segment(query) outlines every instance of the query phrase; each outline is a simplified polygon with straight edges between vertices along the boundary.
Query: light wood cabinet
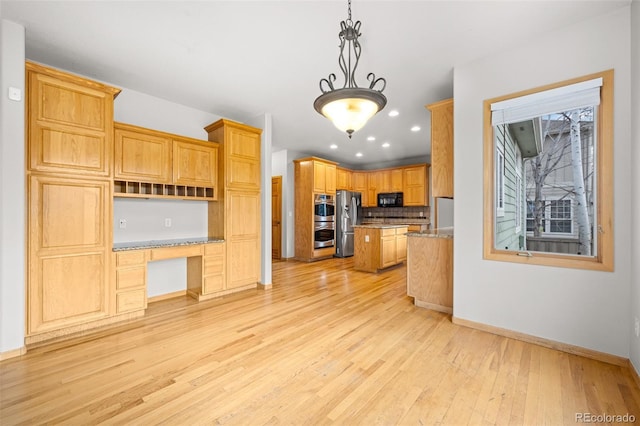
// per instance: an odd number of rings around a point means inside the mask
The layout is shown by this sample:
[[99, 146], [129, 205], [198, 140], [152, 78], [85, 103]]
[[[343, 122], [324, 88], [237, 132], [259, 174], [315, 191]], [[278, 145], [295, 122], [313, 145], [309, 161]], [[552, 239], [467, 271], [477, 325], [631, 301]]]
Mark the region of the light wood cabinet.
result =
[[114, 195], [118, 197], [187, 199], [196, 200], [216, 200], [218, 196], [218, 153], [219, 147], [217, 143], [198, 140], [122, 123], [115, 123], [114, 174]]
[[121, 90], [27, 61], [26, 68], [28, 117], [27, 122], [27, 154], [29, 171], [38, 172], [72, 174], [84, 177], [107, 178], [111, 176], [113, 108], [113, 99]]
[[352, 179], [353, 171], [344, 168], [338, 167], [336, 169], [336, 190], [353, 190]]
[[378, 191], [381, 186], [380, 182], [381, 180], [381, 176], [379, 172], [375, 171], [367, 172], [367, 207], [377, 207], [377, 194], [382, 191]]
[[335, 247], [328, 247], [316, 249], [314, 245], [314, 196], [319, 193], [326, 194], [331, 187], [333, 181], [335, 194], [335, 178], [329, 177], [332, 173], [335, 177], [336, 164], [331, 162], [313, 157], [308, 157], [294, 160], [294, 186], [295, 236], [295, 259], [309, 261], [331, 257], [335, 252]]
[[210, 143], [200, 142], [182, 139], [173, 140], [173, 182], [178, 185], [183, 185], [199, 187], [216, 187], [218, 162], [218, 148]]
[[225, 289], [225, 244], [223, 241], [222, 243], [208, 244], [204, 246], [203, 266], [202, 275], [202, 294], [206, 295], [213, 294]]
[[27, 336], [105, 318], [110, 314], [109, 255], [111, 248], [111, 195], [109, 182], [67, 178], [50, 175], [30, 175], [28, 183], [29, 202], [28, 219], [28, 248]]
[[114, 161], [115, 165], [114, 178], [118, 179], [156, 183], [171, 183], [172, 179], [171, 167], [172, 163], [172, 142], [171, 138], [150, 130], [115, 122], [114, 127], [115, 146], [114, 151]]
[[361, 193], [361, 201], [363, 207], [369, 207], [368, 188], [368, 172], [354, 171], [352, 176], [353, 190]]
[[428, 237], [420, 236], [409, 236], [408, 241], [407, 280], [407, 294], [414, 298], [414, 305], [448, 313], [452, 313], [453, 307], [453, 238]]
[[432, 178], [432, 197], [440, 197], [453, 198], [453, 111], [454, 107], [452, 98], [425, 106], [431, 113], [431, 156]]
[[407, 239], [406, 234], [408, 229], [406, 226], [396, 227], [379, 227], [361, 226], [355, 228], [354, 237], [354, 269], [369, 272], [375, 272], [401, 263], [406, 260], [407, 248]]
[[319, 160], [313, 160], [313, 191], [317, 193], [331, 194], [335, 194], [336, 190], [336, 167], [335, 163], [331, 163]]
[[428, 187], [428, 165], [424, 164], [404, 168], [404, 206], [429, 206]]
[[404, 169], [400, 168], [390, 170], [390, 192], [403, 192], [404, 188]]
[[26, 344], [75, 330], [89, 328], [90, 324], [108, 320], [114, 313], [111, 305], [114, 295], [111, 282], [112, 210], [111, 190], [113, 135], [113, 98], [120, 90], [44, 66], [26, 62], [27, 188], [27, 307]]
[[208, 139], [220, 143], [222, 156], [219, 163], [218, 180], [223, 183], [219, 193], [219, 202], [210, 202], [208, 208], [208, 233], [210, 237], [224, 237], [224, 285], [220, 291], [212, 279], [207, 291], [211, 290], [213, 294], [255, 288], [260, 279], [261, 265], [261, 226], [260, 175], [260, 146], [261, 130], [242, 124], [222, 119], [204, 128], [208, 133]]
[[115, 312], [119, 314], [129, 312], [146, 309], [147, 305], [147, 294], [146, 290], [147, 272], [146, 266], [148, 254], [148, 250], [131, 250], [131, 251], [112, 252], [113, 262], [115, 266], [115, 293], [116, 297], [115, 306]]

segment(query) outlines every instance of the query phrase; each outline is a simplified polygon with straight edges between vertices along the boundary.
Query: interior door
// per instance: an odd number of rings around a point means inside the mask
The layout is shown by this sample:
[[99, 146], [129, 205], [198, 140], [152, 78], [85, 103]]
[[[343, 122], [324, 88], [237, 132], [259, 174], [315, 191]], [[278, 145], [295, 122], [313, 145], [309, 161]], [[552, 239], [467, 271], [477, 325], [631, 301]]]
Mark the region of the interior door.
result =
[[281, 219], [282, 213], [282, 176], [276, 176], [272, 178], [272, 259], [280, 260], [282, 255], [281, 251], [282, 231]]

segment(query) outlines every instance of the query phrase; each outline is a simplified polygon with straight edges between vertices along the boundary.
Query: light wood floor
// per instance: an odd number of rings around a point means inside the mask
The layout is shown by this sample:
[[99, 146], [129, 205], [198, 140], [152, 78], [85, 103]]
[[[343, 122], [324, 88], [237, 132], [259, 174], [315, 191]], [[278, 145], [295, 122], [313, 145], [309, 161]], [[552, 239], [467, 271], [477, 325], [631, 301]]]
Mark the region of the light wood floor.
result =
[[576, 424], [576, 413], [635, 415], [640, 423], [640, 391], [627, 369], [451, 324], [450, 316], [413, 306], [405, 291], [405, 266], [376, 274], [352, 271], [353, 259], [334, 259], [315, 263], [275, 262], [272, 291], [257, 290], [197, 304], [184, 297], [152, 304], [145, 318], [88, 336], [31, 350], [25, 356], [0, 362], [0, 425], [47, 423], [71, 425], [104, 424], [232, 424], [236, 425], [293, 424], [399, 424], [403, 425], [462, 424], [542, 425]]

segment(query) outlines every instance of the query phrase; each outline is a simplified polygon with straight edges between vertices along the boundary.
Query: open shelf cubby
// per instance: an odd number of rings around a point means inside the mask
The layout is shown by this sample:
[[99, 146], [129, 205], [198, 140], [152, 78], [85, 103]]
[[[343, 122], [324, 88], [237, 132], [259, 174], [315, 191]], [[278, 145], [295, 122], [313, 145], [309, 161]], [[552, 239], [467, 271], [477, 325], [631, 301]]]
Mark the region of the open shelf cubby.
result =
[[114, 197], [145, 198], [155, 198], [201, 200], [211, 201], [216, 199], [215, 187], [208, 187], [168, 184], [130, 181], [114, 180]]

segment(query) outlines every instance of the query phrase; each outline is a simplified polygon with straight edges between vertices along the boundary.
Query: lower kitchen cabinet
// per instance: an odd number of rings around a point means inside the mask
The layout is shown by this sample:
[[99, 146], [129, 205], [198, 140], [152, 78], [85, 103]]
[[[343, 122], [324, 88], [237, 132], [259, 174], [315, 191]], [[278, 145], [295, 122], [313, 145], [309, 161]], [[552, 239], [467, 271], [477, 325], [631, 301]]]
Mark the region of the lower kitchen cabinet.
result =
[[147, 305], [146, 285], [147, 277], [147, 270], [146, 266], [148, 250], [133, 250], [113, 253], [115, 269], [116, 306], [115, 310], [117, 314], [146, 309]]
[[385, 225], [366, 225], [355, 227], [354, 256], [354, 269], [369, 272], [377, 272], [382, 269], [390, 267], [401, 263], [406, 260], [407, 248], [407, 239], [406, 234], [408, 229], [406, 225], [393, 226]]
[[225, 289], [225, 243], [220, 243], [216, 244], [209, 244], [204, 247], [202, 279], [202, 294], [205, 295], [214, 294]]
[[452, 314], [453, 308], [453, 236], [436, 229], [414, 235], [409, 234], [408, 241], [407, 280], [407, 294], [414, 298], [414, 305]]

